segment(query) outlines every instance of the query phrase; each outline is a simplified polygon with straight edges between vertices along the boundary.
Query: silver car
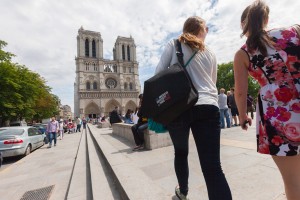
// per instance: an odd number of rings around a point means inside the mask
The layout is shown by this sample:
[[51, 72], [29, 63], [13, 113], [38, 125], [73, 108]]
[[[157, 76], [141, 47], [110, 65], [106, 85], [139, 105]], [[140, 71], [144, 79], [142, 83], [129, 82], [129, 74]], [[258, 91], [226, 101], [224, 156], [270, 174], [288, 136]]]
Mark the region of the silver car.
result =
[[44, 139], [45, 135], [34, 127], [27, 126], [25, 127], [4, 127], [0, 128], [0, 152], [2, 152], [2, 156], [4, 157], [8, 157], [22, 155], [26, 156], [26, 155], [30, 154], [30, 152], [44, 145]]

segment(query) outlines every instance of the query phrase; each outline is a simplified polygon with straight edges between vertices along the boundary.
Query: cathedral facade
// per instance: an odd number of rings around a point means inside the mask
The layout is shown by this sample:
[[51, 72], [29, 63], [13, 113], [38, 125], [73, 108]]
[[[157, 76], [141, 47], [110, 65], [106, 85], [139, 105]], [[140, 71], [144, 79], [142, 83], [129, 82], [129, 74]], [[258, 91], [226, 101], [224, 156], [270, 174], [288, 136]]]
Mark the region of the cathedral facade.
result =
[[117, 37], [113, 50], [113, 60], [103, 59], [103, 40], [99, 32], [85, 30], [81, 27], [78, 31], [77, 40], [77, 55], [75, 59], [76, 63], [76, 76], [74, 86], [74, 116], [94, 118], [101, 116], [108, 116], [111, 111], [117, 106], [119, 107], [122, 114], [123, 114], [129, 109], [135, 110], [138, 105], [138, 96], [141, 90], [140, 86], [138, 68], [138, 63], [136, 60], [136, 46], [132, 37]]

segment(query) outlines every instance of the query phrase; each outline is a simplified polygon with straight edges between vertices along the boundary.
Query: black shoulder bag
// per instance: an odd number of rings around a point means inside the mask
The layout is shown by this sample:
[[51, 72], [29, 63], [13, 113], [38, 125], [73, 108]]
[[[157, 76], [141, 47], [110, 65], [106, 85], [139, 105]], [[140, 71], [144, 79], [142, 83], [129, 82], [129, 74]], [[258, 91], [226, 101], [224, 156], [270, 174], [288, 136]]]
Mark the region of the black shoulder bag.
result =
[[144, 86], [143, 101], [141, 107], [142, 112], [145, 117], [152, 118], [156, 122], [167, 125], [181, 115], [185, 111], [194, 106], [198, 99], [198, 92], [195, 88], [192, 82], [188, 73], [185, 68], [190, 62], [197, 52], [194, 53], [186, 64], [184, 66], [183, 59], [183, 55], [182, 51], [181, 44], [178, 39], [175, 42], [176, 50], [176, 54], [178, 59], [178, 63], [174, 64], [167, 69], [160, 72], [154, 76], [144, 82]]

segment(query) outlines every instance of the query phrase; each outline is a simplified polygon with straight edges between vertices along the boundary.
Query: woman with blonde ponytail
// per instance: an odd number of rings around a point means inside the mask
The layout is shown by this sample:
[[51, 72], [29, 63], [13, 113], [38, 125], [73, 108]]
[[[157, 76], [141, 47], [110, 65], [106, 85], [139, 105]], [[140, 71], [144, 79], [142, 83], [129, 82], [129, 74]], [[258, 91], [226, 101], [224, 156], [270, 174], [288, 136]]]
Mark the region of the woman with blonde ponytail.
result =
[[[204, 20], [196, 15], [186, 20], [183, 27], [183, 32], [179, 38], [182, 48], [184, 64], [188, 61], [195, 52], [197, 52], [193, 58], [186, 67], [186, 69], [195, 87], [198, 91], [198, 100], [195, 106], [185, 112], [167, 126], [174, 146], [175, 154], [174, 165], [177, 178], [178, 184], [175, 188], [175, 193], [178, 198], [182, 200], [187, 200], [188, 188], [189, 169], [188, 165], [189, 133], [191, 129], [195, 141], [202, 170], [206, 183], [209, 200], [232, 200], [231, 192], [224, 174], [222, 171], [220, 159], [220, 115], [218, 105], [218, 92], [216, 87], [217, 73], [217, 64], [215, 55], [204, 42], [208, 29]], [[174, 40], [171, 40], [166, 46], [156, 69], [156, 73], [166, 69], [177, 62], [176, 50]]]

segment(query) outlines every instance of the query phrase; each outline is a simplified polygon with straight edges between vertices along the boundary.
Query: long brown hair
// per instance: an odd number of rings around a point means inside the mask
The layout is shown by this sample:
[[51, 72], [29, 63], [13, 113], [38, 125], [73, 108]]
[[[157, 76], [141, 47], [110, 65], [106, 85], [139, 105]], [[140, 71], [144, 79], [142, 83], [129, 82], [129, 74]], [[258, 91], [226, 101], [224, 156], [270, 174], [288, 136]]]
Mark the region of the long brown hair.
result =
[[244, 24], [246, 19], [247, 18], [250, 7], [250, 5], [246, 7], [243, 12], [241, 16], [241, 24]]
[[247, 39], [246, 44], [250, 53], [257, 49], [263, 54], [261, 55], [267, 56], [267, 46], [271, 47], [275, 44], [264, 29], [265, 26], [268, 20], [269, 11], [269, 7], [261, 0], [256, 0], [249, 8], [248, 13], [243, 21], [243, 29], [242, 36], [247, 34]]
[[197, 35], [198, 35], [200, 31], [205, 31], [205, 21], [201, 18], [197, 16], [192, 16], [194, 17], [189, 17], [185, 22], [183, 28], [183, 32], [179, 38], [179, 41], [185, 43], [194, 49], [198, 49], [201, 51], [203, 51], [205, 47], [204, 42], [204, 41], [198, 38]]

